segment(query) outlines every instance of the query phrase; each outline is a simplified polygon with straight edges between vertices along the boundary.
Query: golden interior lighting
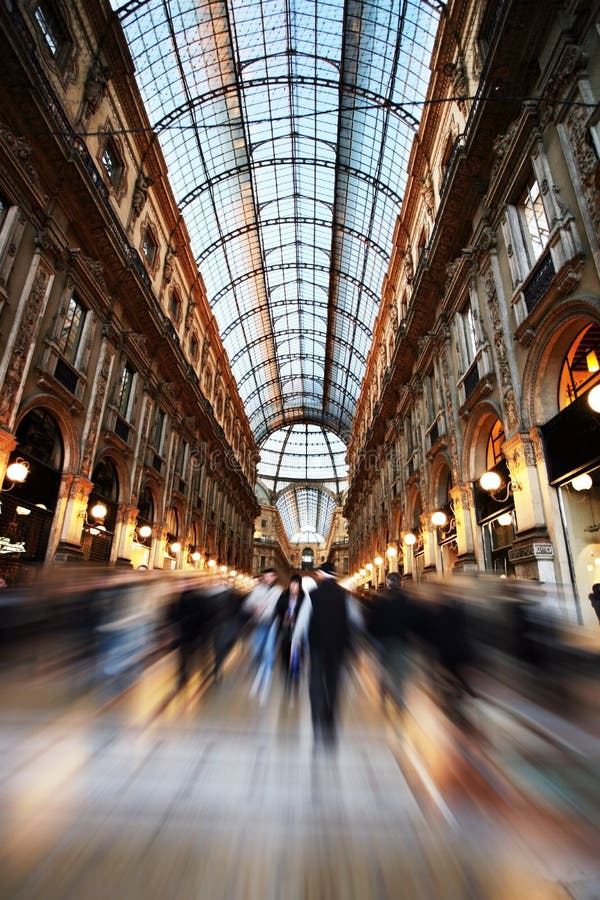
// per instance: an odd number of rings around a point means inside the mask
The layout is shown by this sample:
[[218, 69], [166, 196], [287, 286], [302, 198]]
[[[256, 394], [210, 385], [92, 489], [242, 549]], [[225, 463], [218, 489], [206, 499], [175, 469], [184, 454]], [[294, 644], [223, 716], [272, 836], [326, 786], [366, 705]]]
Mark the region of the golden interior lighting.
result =
[[592, 373], [600, 370], [600, 364], [595, 350], [590, 350], [586, 355], [586, 361], [588, 372]]
[[416, 535], [412, 532], [408, 532], [404, 537], [404, 541], [408, 546], [412, 546], [416, 543], [417, 539]]

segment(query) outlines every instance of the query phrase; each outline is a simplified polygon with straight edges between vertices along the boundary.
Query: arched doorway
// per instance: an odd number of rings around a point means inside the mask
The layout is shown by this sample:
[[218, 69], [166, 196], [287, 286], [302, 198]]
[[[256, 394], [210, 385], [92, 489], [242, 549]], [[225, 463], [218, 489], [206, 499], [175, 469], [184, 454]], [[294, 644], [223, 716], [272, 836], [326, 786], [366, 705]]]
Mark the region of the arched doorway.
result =
[[309, 570], [314, 568], [315, 563], [314, 558], [314, 550], [310, 547], [306, 547], [302, 549], [301, 558], [301, 569], [305, 570]]
[[600, 386], [600, 324], [580, 319], [580, 327], [563, 354], [556, 398], [559, 411], [541, 427], [544, 443], [549, 483], [557, 489], [560, 514], [579, 618], [591, 627], [597, 627], [597, 619], [588, 599], [593, 584], [600, 582], [600, 413], [589, 403], [591, 390]]
[[[513, 495], [507, 487], [510, 479], [510, 475], [507, 463], [502, 453], [502, 446], [506, 440], [502, 422], [497, 418], [489, 428], [486, 445], [485, 472], [494, 472], [499, 476], [501, 485], [498, 491], [486, 491], [480, 486], [478, 478], [474, 483], [474, 492], [477, 522], [481, 529], [485, 570], [502, 577], [513, 576], [516, 572], [510, 558], [510, 553], [515, 537], [517, 526]], [[483, 471], [477, 474], [483, 475]]]
[[14, 552], [3, 552], [0, 557], [0, 573], [11, 583], [28, 580], [33, 568], [45, 560], [60, 484], [64, 455], [62, 435], [54, 418], [44, 408], [36, 408], [25, 414], [16, 431], [17, 446], [11, 455], [10, 462], [18, 458], [23, 459], [29, 467], [28, 476], [23, 483], [13, 484], [5, 480], [0, 506], [0, 537], [9, 539], [3, 546], [16, 548]]
[[[108, 457], [104, 457], [97, 464], [92, 474], [93, 488], [89, 498], [86, 521], [84, 525], [82, 537], [82, 548], [84, 559], [97, 563], [108, 563], [110, 559], [118, 512], [119, 484], [117, 472], [114, 464]], [[103, 519], [92, 516], [92, 510], [96, 504], [102, 504], [106, 509], [106, 514]]]

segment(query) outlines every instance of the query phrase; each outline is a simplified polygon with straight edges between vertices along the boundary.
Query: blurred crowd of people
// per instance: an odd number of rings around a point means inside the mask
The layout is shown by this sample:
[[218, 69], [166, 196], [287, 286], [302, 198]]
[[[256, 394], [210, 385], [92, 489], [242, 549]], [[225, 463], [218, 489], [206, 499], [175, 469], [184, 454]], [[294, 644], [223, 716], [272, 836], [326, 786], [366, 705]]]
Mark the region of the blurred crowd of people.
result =
[[100, 685], [117, 693], [131, 685], [153, 659], [172, 652], [176, 661], [176, 690], [182, 689], [195, 676], [218, 682], [228, 655], [236, 645], [247, 651], [250, 694], [265, 702], [275, 673], [282, 678], [284, 698], [294, 704], [305, 671], [316, 742], [335, 743], [339, 685], [345, 663], [359, 644], [370, 647], [379, 664], [381, 698], [403, 709], [407, 679], [420, 667], [446, 712], [457, 721], [468, 721], [466, 707], [476, 692], [472, 673], [490, 668], [500, 659], [511, 661], [529, 675], [532, 686], [562, 700], [568, 674], [567, 662], [580, 658], [566, 636], [558, 600], [540, 583], [455, 576], [444, 581], [404, 582], [400, 573], [390, 572], [381, 588], [359, 596], [339, 584], [333, 564], [326, 562], [310, 573], [294, 573], [283, 582], [274, 569], [263, 570], [252, 588], [238, 580], [195, 574], [180, 576], [154, 571], [48, 569], [42, 582], [21, 590], [6, 588], [0, 592], [0, 644], [5, 660], [26, 661], [39, 668], [78, 667], [88, 675], [82, 684]]

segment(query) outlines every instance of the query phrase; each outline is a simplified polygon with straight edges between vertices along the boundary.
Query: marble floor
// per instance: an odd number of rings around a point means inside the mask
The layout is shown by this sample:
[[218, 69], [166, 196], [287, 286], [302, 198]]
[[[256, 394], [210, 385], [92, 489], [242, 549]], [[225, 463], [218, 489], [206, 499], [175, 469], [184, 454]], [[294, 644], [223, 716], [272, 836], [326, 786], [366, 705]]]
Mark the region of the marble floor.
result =
[[221, 681], [214, 686], [192, 681], [182, 692], [173, 693], [174, 662], [167, 656], [152, 666], [128, 692], [112, 698], [40, 677], [14, 691], [5, 681], [0, 691], [0, 898], [100, 898], [242, 898], [250, 900], [344, 900], [500, 898], [504, 900], [573, 897], [582, 900], [600, 897], [600, 874], [594, 801], [584, 810], [535, 784], [535, 778], [519, 761], [548, 753], [526, 729], [515, 741], [530, 754], [515, 752], [507, 716], [482, 702], [475, 712], [478, 736], [463, 736], [448, 722], [425, 691], [411, 687], [404, 717], [379, 702], [376, 676], [368, 658], [361, 658], [344, 679], [340, 741], [335, 753], [313, 748], [306, 685], [291, 704], [275, 678], [267, 697], [252, 697], [245, 661], [234, 652]]

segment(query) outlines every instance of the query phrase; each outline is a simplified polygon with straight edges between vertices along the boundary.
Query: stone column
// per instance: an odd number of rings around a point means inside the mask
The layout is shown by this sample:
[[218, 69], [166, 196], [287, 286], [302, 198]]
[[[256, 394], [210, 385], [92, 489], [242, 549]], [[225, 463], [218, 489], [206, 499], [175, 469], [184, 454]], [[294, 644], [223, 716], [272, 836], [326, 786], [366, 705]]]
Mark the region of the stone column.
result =
[[546, 526], [539, 480], [536, 464], [534, 448], [529, 434], [517, 432], [503, 444], [502, 450], [508, 463], [518, 528], [509, 557], [516, 570], [517, 577], [527, 579], [533, 578], [548, 582], [555, 582], [554, 551]]
[[450, 490], [450, 495], [453, 505], [456, 522], [457, 559], [454, 566], [454, 571], [472, 572], [478, 569], [474, 545], [474, 535], [472, 514], [474, 510], [474, 502], [472, 484], [461, 483], [453, 486]]
[[164, 568], [164, 559], [166, 548], [166, 543], [168, 530], [166, 523], [162, 523], [156, 527], [155, 537], [153, 541], [151, 555], [152, 568]]
[[113, 542], [113, 550], [116, 554], [116, 564], [123, 567], [131, 566], [131, 561], [133, 534], [137, 519], [138, 509], [122, 502], [118, 507], [117, 521], [115, 527], [115, 532]]
[[431, 525], [430, 516], [426, 514], [420, 516], [421, 531], [423, 535], [424, 557], [424, 575], [433, 575], [437, 573], [438, 567], [438, 560], [439, 554], [437, 540], [437, 530]]
[[81, 544], [83, 528], [90, 494], [93, 488], [93, 482], [82, 476], [69, 473], [64, 473], [62, 477], [57, 508], [55, 515], [59, 517], [59, 512], [62, 508], [62, 525], [57, 549], [54, 555], [54, 561], [64, 563], [83, 559]]
[[10, 455], [17, 445], [17, 441], [14, 435], [0, 427], [0, 487], [4, 480], [10, 457]]

